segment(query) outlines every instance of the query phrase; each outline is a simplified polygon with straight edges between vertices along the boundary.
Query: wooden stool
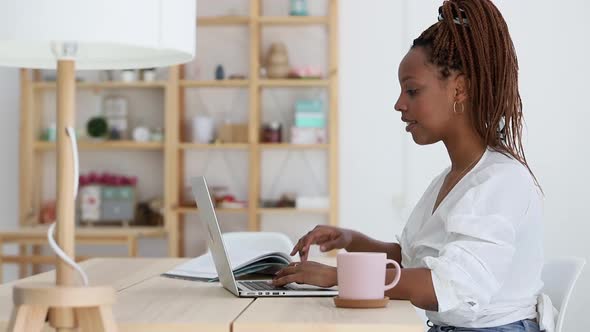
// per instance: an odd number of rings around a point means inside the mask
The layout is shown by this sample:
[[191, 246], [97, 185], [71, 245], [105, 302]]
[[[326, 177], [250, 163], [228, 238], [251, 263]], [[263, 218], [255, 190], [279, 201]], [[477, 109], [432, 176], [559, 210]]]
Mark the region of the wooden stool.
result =
[[112, 311], [112, 306], [115, 300], [115, 290], [111, 287], [60, 287], [52, 284], [40, 285], [16, 285], [13, 290], [13, 301], [15, 306], [12, 311], [12, 315], [8, 330], [12, 332], [31, 331], [41, 331], [46, 321], [47, 313], [53, 309], [71, 309], [80, 331], [96, 331], [113, 332], [117, 331]]

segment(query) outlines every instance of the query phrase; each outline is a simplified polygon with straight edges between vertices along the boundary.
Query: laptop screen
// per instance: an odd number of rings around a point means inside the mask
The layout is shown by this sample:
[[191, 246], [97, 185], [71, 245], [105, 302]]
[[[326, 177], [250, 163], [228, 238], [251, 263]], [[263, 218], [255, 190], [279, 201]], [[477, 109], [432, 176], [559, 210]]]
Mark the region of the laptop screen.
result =
[[206, 181], [204, 176], [191, 178], [192, 191], [198, 207], [199, 216], [207, 231], [207, 244], [210, 249], [212, 256], [221, 284], [228, 290], [237, 296], [239, 295], [238, 289], [236, 283], [232, 270], [228, 254], [222, 239], [222, 236]]

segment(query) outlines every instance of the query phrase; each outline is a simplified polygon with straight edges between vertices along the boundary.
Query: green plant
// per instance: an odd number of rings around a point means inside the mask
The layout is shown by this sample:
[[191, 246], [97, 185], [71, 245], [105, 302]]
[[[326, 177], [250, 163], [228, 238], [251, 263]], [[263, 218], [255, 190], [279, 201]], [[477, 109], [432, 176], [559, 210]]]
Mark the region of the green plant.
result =
[[90, 119], [87, 123], [86, 129], [89, 136], [95, 138], [101, 138], [106, 137], [108, 130], [108, 126], [107, 122], [105, 118], [100, 116], [98, 117], [94, 117]]

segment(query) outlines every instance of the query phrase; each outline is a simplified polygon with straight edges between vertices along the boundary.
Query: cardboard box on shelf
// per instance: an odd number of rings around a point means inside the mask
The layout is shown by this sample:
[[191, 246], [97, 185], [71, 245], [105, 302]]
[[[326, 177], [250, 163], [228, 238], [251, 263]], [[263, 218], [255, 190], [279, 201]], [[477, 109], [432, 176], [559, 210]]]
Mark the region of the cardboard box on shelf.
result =
[[248, 143], [248, 124], [223, 124], [219, 127], [218, 134], [218, 139], [223, 143]]

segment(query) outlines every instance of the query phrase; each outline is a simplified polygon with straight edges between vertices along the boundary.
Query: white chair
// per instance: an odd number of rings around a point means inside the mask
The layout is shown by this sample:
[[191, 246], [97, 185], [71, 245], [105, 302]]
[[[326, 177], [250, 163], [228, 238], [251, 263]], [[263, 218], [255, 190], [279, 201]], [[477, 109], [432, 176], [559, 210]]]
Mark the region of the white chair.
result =
[[294, 246], [293, 242], [283, 233], [273, 232], [230, 232], [222, 234], [223, 240], [227, 250], [231, 252], [233, 247], [238, 250], [241, 249], [264, 250], [275, 251], [290, 253]]
[[542, 280], [544, 284], [543, 292], [549, 296], [553, 305], [559, 312], [556, 323], [555, 332], [562, 332], [566, 310], [573, 290], [586, 262], [584, 259], [575, 257], [567, 257], [565, 258], [560, 258], [547, 261], [544, 265], [542, 273]]
[[[566, 310], [573, 290], [586, 262], [584, 259], [575, 257], [568, 257], [549, 260], [544, 264], [542, 274], [542, 280], [544, 284], [543, 292], [549, 296], [553, 305], [559, 312], [556, 323], [555, 332], [562, 332]], [[423, 309], [415, 308], [418, 315], [425, 323], [427, 318]], [[425, 331], [430, 330], [426, 326]]]

